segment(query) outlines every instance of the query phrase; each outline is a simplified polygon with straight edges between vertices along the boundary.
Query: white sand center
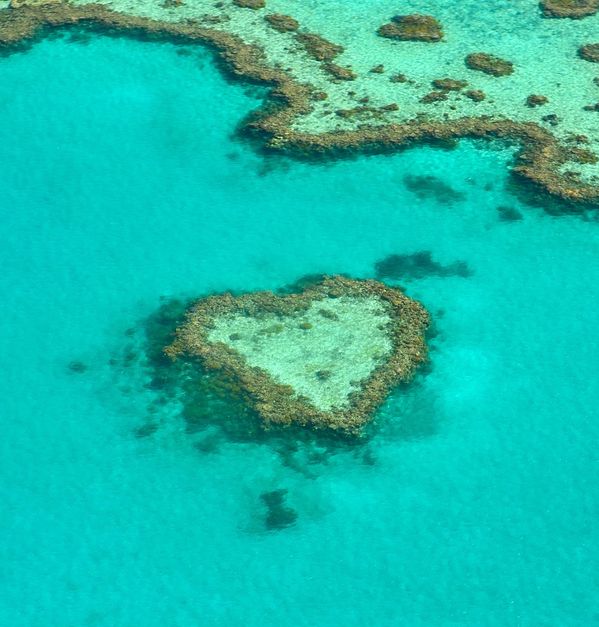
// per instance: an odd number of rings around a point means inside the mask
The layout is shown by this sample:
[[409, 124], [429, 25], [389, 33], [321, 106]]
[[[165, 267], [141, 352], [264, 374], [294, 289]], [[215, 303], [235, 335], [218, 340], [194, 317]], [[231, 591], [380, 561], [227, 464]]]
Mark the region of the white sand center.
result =
[[382, 301], [375, 297], [342, 297], [314, 301], [304, 314], [281, 317], [271, 313], [255, 319], [239, 314], [222, 316], [214, 321], [215, 327], [208, 334], [209, 342], [222, 342], [232, 347], [246, 359], [248, 365], [262, 368], [278, 383], [290, 385], [298, 395], [304, 395], [320, 411], [347, 407], [349, 396], [393, 350], [387, 327], [390, 318]]

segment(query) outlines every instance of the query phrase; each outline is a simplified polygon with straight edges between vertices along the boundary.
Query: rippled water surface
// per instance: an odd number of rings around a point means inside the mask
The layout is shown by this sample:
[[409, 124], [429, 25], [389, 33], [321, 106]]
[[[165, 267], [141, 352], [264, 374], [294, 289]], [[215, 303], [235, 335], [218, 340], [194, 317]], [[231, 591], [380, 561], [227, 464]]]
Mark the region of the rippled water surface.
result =
[[[599, 225], [587, 217], [555, 215], [516, 196], [506, 171], [513, 152], [506, 146], [464, 143], [454, 151], [422, 147], [396, 154], [317, 165], [263, 157], [231, 136], [240, 119], [260, 102], [261, 92], [225, 82], [206, 51], [99, 37], [75, 44], [66, 37], [43, 41], [27, 53], [0, 59], [0, 247], [2, 398], [0, 558], [0, 624], [13, 626], [368, 625], [590, 625], [599, 622], [597, 567], [597, 457]], [[353, 446], [310, 445], [290, 435], [287, 441], [228, 437], [205, 417], [201, 429], [194, 429], [162, 392], [144, 360], [144, 321], [172, 299], [225, 290], [278, 289], [312, 273], [343, 273], [400, 283], [432, 313], [437, 334], [431, 341], [431, 368], [385, 404], [366, 443]]]

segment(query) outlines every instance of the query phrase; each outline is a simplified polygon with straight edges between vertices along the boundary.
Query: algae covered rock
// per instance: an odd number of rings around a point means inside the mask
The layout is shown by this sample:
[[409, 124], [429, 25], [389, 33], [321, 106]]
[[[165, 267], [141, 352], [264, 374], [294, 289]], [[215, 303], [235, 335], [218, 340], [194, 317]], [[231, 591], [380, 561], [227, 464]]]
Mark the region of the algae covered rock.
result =
[[442, 101], [447, 100], [448, 96], [447, 91], [431, 91], [423, 96], [419, 101], [424, 104], [429, 104]]
[[403, 41], [414, 41], [437, 42], [443, 38], [443, 32], [440, 24], [432, 15], [412, 14], [410, 15], [400, 15], [393, 17], [391, 22], [383, 25], [377, 31], [380, 36]]
[[[265, 423], [289, 424], [294, 423], [354, 432], [371, 418], [392, 387], [411, 378], [417, 366], [426, 359], [425, 333], [429, 320], [424, 308], [398, 290], [372, 280], [356, 280], [335, 276], [325, 278], [300, 292], [279, 296], [271, 292], [259, 292], [236, 296], [225, 294], [200, 299], [189, 309], [185, 322], [177, 331], [175, 340], [165, 351], [175, 360], [180, 354], [198, 358], [206, 369], [218, 371], [240, 389], [244, 400], [258, 413]], [[277, 333], [264, 332], [277, 325]]]
[[344, 67], [334, 63], [328, 62], [323, 65], [323, 69], [335, 79], [345, 81], [354, 81], [357, 77], [356, 73], [349, 67]]
[[318, 34], [308, 33], [301, 33], [296, 36], [296, 40], [300, 43], [309, 55], [317, 61], [326, 62], [330, 62], [345, 49], [341, 46], [333, 43]]
[[532, 108], [546, 104], [548, 102], [548, 98], [544, 95], [532, 94], [527, 97], [526, 101], [526, 105]]
[[405, 83], [409, 80], [408, 79], [403, 73], [399, 73], [392, 75], [389, 80], [394, 83]]
[[471, 69], [482, 72], [486, 74], [499, 77], [509, 75], [513, 73], [513, 63], [490, 54], [481, 52], [479, 53], [473, 53], [468, 55], [465, 60], [466, 66]]
[[464, 95], [471, 100], [475, 102], [481, 102], [486, 99], [486, 94], [481, 90], [469, 90], [465, 92], [464, 91]]
[[270, 14], [265, 16], [266, 21], [276, 30], [280, 32], [285, 32], [296, 31], [299, 27], [299, 22], [290, 16], [281, 14]]
[[599, 0], [542, 0], [540, 4], [544, 17], [579, 19], [596, 13], [599, 9]]
[[256, 9], [260, 9], [265, 7], [265, 0], [233, 0], [234, 4], [240, 7], [245, 8]]
[[448, 78], [442, 79], [436, 79], [432, 81], [432, 85], [436, 90], [445, 91], [459, 91], [463, 89], [468, 86], [468, 82], [463, 80], [459, 80]]
[[580, 57], [585, 60], [590, 62], [599, 63], [599, 43], [594, 43], [592, 44], [587, 44], [581, 47], [578, 52]]
[[10, 7], [15, 9], [23, 7], [42, 7], [44, 6], [58, 4], [62, 2], [62, 0], [10, 0]]

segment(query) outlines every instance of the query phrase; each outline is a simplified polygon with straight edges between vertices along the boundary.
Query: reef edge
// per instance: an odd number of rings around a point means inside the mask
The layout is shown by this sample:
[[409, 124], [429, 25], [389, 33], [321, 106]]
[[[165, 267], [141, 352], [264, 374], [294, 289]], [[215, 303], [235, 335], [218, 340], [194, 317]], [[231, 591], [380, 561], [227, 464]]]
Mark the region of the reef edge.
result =
[[515, 141], [521, 144], [512, 171], [517, 177], [568, 203], [570, 210], [599, 200], [599, 187], [582, 181], [573, 173], [558, 171], [569, 160], [576, 159], [576, 153], [581, 151], [562, 144], [548, 131], [533, 122], [515, 122], [508, 119], [488, 117], [466, 117], [448, 122], [413, 119], [404, 123], [392, 123], [382, 126], [366, 126], [351, 130], [317, 133], [297, 132], [291, 128], [294, 117], [310, 111], [312, 99], [316, 97], [312, 86], [298, 83], [283, 71], [268, 66], [262, 50], [257, 46], [245, 43], [240, 37], [224, 31], [203, 26], [197, 21], [172, 23], [118, 13], [98, 4], [74, 6], [63, 2], [35, 6], [22, 6], [0, 9], [0, 51], [18, 50], [44, 36], [47, 29], [77, 25], [153, 39], [166, 39], [189, 43], [202, 43], [214, 49], [229, 72], [235, 76], [268, 86], [272, 89], [263, 107], [253, 113], [244, 123], [243, 132], [259, 138], [265, 147], [294, 156], [324, 156], [354, 151], [380, 152], [425, 142], [440, 142], [465, 138], [495, 138]]
[[[422, 305], [404, 295], [402, 291], [374, 280], [359, 280], [338, 276], [329, 276], [318, 283], [309, 285], [302, 291], [281, 296], [267, 291], [234, 296], [228, 293], [204, 298], [196, 302], [188, 311], [185, 322], [177, 329], [174, 342], [165, 348], [165, 353], [173, 359], [183, 356], [199, 359], [205, 369], [217, 371], [238, 384], [244, 395], [245, 400], [257, 413], [266, 425], [285, 425], [298, 424], [319, 429], [324, 428], [349, 433], [359, 433], [360, 428], [369, 421], [392, 388], [411, 379], [419, 365], [427, 359], [425, 333], [430, 321], [428, 314]], [[320, 410], [308, 400], [295, 394], [292, 387], [276, 382], [264, 369], [249, 366], [242, 355], [223, 342], [209, 342], [208, 337], [215, 316], [241, 313], [251, 316], [266, 312], [284, 316], [295, 315], [304, 311], [313, 303], [343, 296], [359, 298], [374, 296], [382, 301], [390, 318], [387, 328], [392, 347], [384, 362], [376, 367], [365, 381], [360, 381], [360, 389], [350, 394], [348, 408]]]

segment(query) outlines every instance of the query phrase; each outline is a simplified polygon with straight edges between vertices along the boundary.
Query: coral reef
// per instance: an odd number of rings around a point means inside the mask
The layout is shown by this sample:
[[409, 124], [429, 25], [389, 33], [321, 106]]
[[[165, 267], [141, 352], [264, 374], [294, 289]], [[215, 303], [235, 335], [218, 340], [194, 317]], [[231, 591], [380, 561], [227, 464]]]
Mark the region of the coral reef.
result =
[[543, 95], [532, 94], [527, 97], [526, 101], [526, 105], [532, 108], [546, 104], [548, 102], [548, 98]]
[[299, 22], [293, 18], [289, 16], [281, 14], [270, 14], [265, 16], [266, 21], [276, 30], [280, 32], [285, 32], [296, 31], [299, 27]]
[[595, 14], [599, 9], [599, 0], [542, 0], [540, 4], [544, 16], [556, 18], [569, 18], [578, 19]]
[[580, 47], [578, 52], [580, 57], [585, 60], [591, 62], [595, 63], [599, 63], [599, 43], [595, 43], [591, 44], [587, 44]]
[[345, 81], [351, 81], [356, 79], [357, 77], [356, 73], [349, 67], [343, 67], [331, 62], [323, 64], [323, 69], [335, 79]]
[[484, 101], [486, 97], [485, 93], [481, 90], [469, 90], [465, 92], [464, 91], [464, 95], [471, 100], [475, 102], [479, 102]]
[[[327, 277], [301, 292], [278, 296], [270, 292], [260, 292], [237, 297], [227, 294], [201, 299], [189, 309], [185, 322], [178, 328], [175, 341], [164, 350], [173, 360], [185, 355], [199, 359], [205, 368], [217, 371], [238, 387], [245, 400], [267, 424], [287, 425], [293, 423], [356, 433], [369, 420], [392, 387], [411, 378], [416, 368], [426, 357], [424, 333], [428, 325], [428, 316], [422, 306], [405, 296], [402, 292], [375, 281], [359, 281], [337, 276]], [[286, 328], [275, 336], [258, 333], [264, 325], [270, 325], [275, 319]], [[243, 338], [231, 345], [227, 341], [232, 329], [236, 329]], [[322, 310], [336, 314], [323, 316]]]
[[480, 52], [478, 53], [472, 53], [467, 56], [465, 60], [466, 66], [470, 69], [482, 72], [486, 74], [499, 77], [509, 75], [513, 73], [513, 63], [487, 53]]
[[[164, 346], [172, 342], [175, 329], [184, 324], [186, 312], [194, 302], [171, 298], [161, 297], [158, 307], [125, 332], [125, 343], [110, 356], [109, 363], [125, 395], [132, 387], [143, 385], [147, 393], [143, 395], [147, 400], [145, 420], [131, 432], [134, 438], [148, 438], [165, 428], [170, 429], [170, 421], [164, 422], [165, 407], [169, 415], [180, 419], [186, 435], [197, 452], [202, 455], [218, 454], [221, 448], [233, 444], [268, 446], [284, 466], [311, 479], [316, 478], [322, 469], [337, 455], [349, 455], [359, 463], [370, 464], [376, 463], [370, 447], [373, 438], [382, 431], [387, 435], [394, 434], [403, 439], [423, 438], [435, 432], [434, 426], [413, 420], [410, 412], [397, 421], [373, 421], [361, 429], [359, 437], [338, 430], [308, 429], [299, 425], [279, 426], [271, 423], [267, 427], [245, 399], [238, 385], [218, 371], [205, 369], [197, 359], [181, 356], [174, 362], [164, 354]], [[304, 277], [276, 292], [282, 294], [294, 293], [322, 281], [322, 274]], [[421, 388], [416, 384], [408, 386], [403, 390], [406, 402], [410, 404], [413, 394], [418, 394]]]
[[413, 41], [436, 42], [440, 41], [443, 37], [443, 32], [440, 24], [433, 16], [417, 14], [401, 15], [393, 17], [391, 22], [383, 25], [377, 31], [380, 36], [403, 41]]
[[389, 80], [394, 83], [404, 83], [408, 81], [407, 77], [403, 74], [401, 73], [400, 73], [392, 75]]
[[424, 104], [429, 104], [446, 100], [448, 96], [446, 91], [433, 91], [424, 95], [419, 101]]
[[468, 86], [468, 82], [463, 80], [459, 80], [448, 78], [442, 79], [436, 79], [432, 81], [432, 85], [436, 90], [445, 91], [459, 91], [463, 89]]
[[[109, 5], [44, 0], [13, 0], [10, 8], [0, 9], [0, 55], [22, 50], [52, 29], [78, 25], [79, 33], [85, 29], [109, 33], [122, 33], [146, 39], [174, 40], [182, 44], [204, 44], [213, 48], [221, 61], [220, 66], [233, 76], [271, 87], [270, 98], [261, 109], [248, 116], [243, 127], [243, 133], [259, 141], [267, 150], [316, 159], [358, 151], [387, 151], [421, 142], [451, 142], [461, 138], [499, 139], [520, 143], [513, 170], [515, 178], [568, 202], [568, 210], [584, 210], [588, 203], [599, 200], [599, 179], [593, 168], [579, 169], [565, 140], [568, 134], [583, 133], [591, 138], [589, 150], [596, 153], [597, 147], [593, 100], [579, 103], [578, 108], [558, 109], [537, 121], [528, 107], [512, 106], [513, 118], [508, 118], [498, 102], [503, 96], [487, 88], [488, 96], [478, 115], [465, 100], [458, 106], [454, 98], [445, 103], [440, 95], [426, 97], [437, 104], [413, 113], [413, 104], [426, 96], [426, 87], [419, 83], [417, 75], [409, 80], [388, 64], [389, 76], [368, 72], [366, 76], [357, 76], [352, 69], [332, 62], [344, 47], [306, 32], [295, 47], [296, 30], [277, 31], [267, 19], [249, 17], [246, 8], [200, 0], [185, 3], [175, 9], [138, 7], [145, 16], [130, 14], [132, 8], [124, 3], [118, 12], [119, 0]], [[343, 81], [356, 80], [363, 95], [378, 103], [389, 98], [380, 82], [409, 83], [409, 89], [398, 91], [398, 104], [373, 107], [354, 117], [335, 116], [328, 102], [340, 111], [355, 108], [356, 98], [348, 92], [342, 93]], [[468, 56], [476, 69], [505, 77], [514, 70], [512, 64], [483, 53]], [[265, 29], [267, 40], [250, 44], [243, 39], [250, 18], [252, 29]], [[460, 91], [464, 98], [476, 102], [485, 101], [485, 94], [480, 88]], [[588, 44], [578, 53], [591, 61], [595, 57], [594, 44]], [[268, 59], [270, 40], [283, 61]], [[355, 58], [347, 50], [343, 56], [349, 61]], [[462, 105], [469, 113], [459, 115]], [[525, 101], [527, 94], [521, 93], [520, 102]], [[515, 90], [504, 91], [510, 98]], [[436, 89], [434, 93], [451, 91]]]
[[306, 33], [297, 33], [296, 39], [311, 57], [318, 61], [326, 62], [330, 62], [344, 50], [342, 46], [333, 43], [327, 40], [318, 34]]
[[233, 0], [234, 4], [239, 7], [246, 8], [254, 9], [254, 10], [266, 7], [265, 0]]

